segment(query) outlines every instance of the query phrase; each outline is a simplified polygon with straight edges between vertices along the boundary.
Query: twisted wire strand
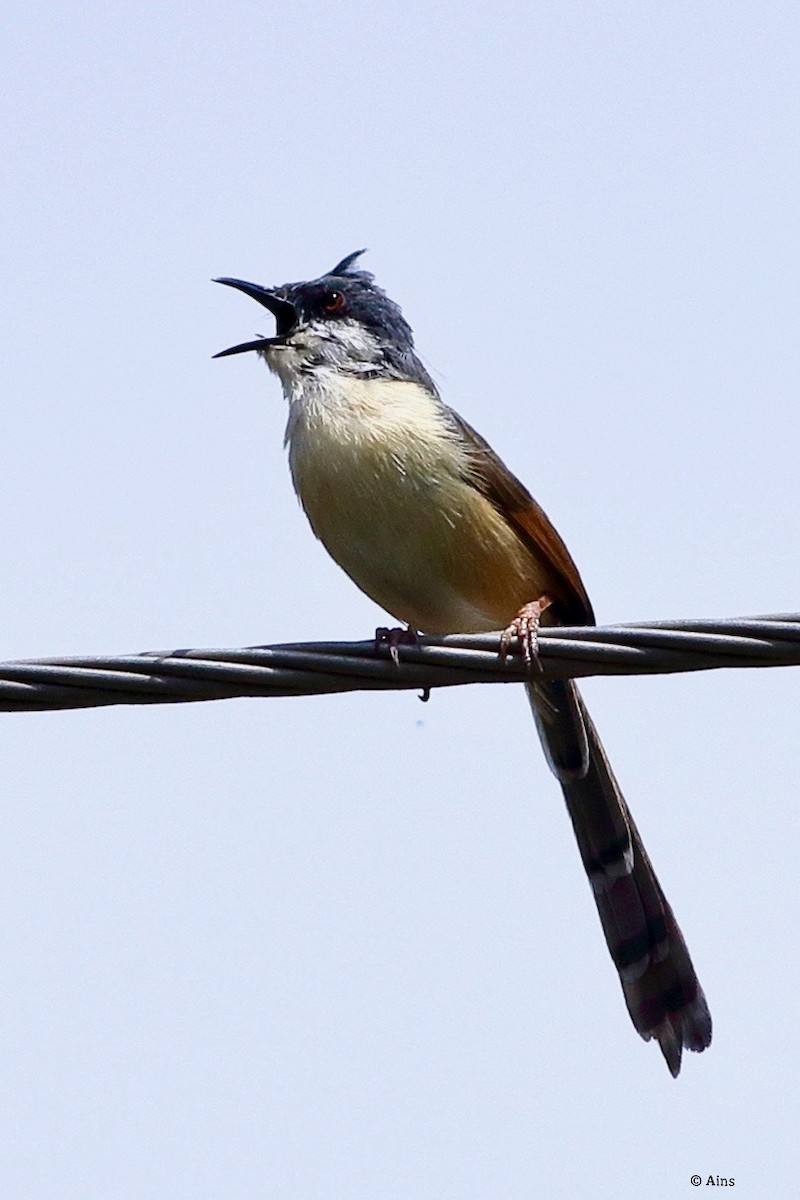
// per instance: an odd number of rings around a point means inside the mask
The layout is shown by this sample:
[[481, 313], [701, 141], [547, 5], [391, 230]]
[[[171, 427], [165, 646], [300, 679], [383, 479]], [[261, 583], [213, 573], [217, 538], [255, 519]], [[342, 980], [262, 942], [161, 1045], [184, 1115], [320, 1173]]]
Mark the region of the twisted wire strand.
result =
[[362, 690], [430, 689], [472, 683], [517, 683], [537, 673], [550, 678], [668, 673], [726, 668], [800, 665], [800, 613], [738, 619], [670, 621], [603, 626], [546, 628], [540, 631], [537, 662], [529, 669], [517, 652], [500, 659], [500, 634], [450, 635], [446, 637], [420, 637], [418, 645], [399, 645], [399, 663], [392, 662], [387, 648], [370, 641], [351, 643], [307, 643], [231, 649], [193, 649], [114, 656], [48, 658], [0, 664], [0, 711], [38, 711], [115, 705], [193, 702], [239, 697], [312, 695]]

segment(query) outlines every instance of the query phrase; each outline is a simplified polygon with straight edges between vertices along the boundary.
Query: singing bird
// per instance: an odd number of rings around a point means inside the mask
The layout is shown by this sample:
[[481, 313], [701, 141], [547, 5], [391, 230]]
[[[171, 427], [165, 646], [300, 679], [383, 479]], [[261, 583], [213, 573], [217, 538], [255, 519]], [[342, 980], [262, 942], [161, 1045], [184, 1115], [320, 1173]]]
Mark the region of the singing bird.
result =
[[[516, 638], [534, 656], [537, 624], [594, 625], [593, 609], [571, 555], [542, 509], [483, 438], [443, 400], [415, 351], [412, 331], [399, 308], [357, 263], [364, 251], [356, 251], [318, 279], [270, 288], [231, 277], [215, 280], [253, 298], [275, 317], [276, 333], [231, 347], [215, 357], [255, 351], [279, 378], [289, 407], [286, 441], [294, 487], [315, 534], [358, 587], [411, 631], [438, 634], [504, 630], [505, 644]], [[679, 1073], [683, 1048], [702, 1052], [711, 1042], [711, 1017], [683, 937], [654, 871], [575, 681], [547, 680], [533, 670], [526, 688], [546, 758], [561, 786], [608, 945], [634, 1026], [645, 1040], [656, 1038], [673, 1077]]]

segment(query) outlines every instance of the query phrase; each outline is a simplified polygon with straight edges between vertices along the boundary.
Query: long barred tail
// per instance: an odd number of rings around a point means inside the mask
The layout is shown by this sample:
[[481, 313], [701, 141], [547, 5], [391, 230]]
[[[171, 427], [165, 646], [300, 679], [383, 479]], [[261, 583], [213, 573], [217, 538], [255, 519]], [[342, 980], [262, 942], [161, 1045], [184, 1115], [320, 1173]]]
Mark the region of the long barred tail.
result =
[[579, 691], [573, 681], [548, 681], [526, 685], [536, 723], [551, 768], [560, 782], [611, 956], [619, 974], [626, 1003], [635, 1027], [645, 1040], [656, 1037], [673, 1077], [679, 1074], [683, 1048], [701, 1052], [711, 1043], [712, 1025], [708, 1007], [684, 940], [670, 906], [662, 890]]

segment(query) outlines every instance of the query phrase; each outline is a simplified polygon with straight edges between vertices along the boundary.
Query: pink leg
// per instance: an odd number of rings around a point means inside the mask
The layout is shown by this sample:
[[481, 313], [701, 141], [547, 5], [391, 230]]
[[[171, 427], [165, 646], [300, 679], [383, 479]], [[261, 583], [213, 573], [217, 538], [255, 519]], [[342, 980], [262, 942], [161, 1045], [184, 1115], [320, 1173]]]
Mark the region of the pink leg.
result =
[[550, 596], [544, 595], [537, 600], [528, 603], [522, 607], [515, 618], [501, 634], [500, 658], [505, 659], [509, 653], [512, 641], [516, 640], [518, 650], [529, 668], [538, 661], [537, 638], [542, 615], [554, 603]]
[[390, 628], [384, 627], [377, 628], [375, 632], [375, 649], [377, 653], [383, 645], [388, 645], [390, 657], [395, 664], [399, 666], [399, 656], [398, 647], [402, 644], [419, 645], [418, 633], [409, 625], [406, 629], [399, 627]]

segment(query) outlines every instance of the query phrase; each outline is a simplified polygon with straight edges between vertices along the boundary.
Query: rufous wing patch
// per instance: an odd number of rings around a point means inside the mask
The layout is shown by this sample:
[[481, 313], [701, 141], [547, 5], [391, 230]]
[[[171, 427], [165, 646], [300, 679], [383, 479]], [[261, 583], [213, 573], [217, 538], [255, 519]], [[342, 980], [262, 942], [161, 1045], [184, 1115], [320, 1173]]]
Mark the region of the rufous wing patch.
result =
[[592, 607], [578, 570], [566, 546], [544, 511], [524, 486], [509, 470], [487, 442], [455, 410], [448, 410], [460, 433], [469, 444], [471, 465], [470, 480], [504, 517], [536, 558], [547, 566], [547, 573], [552, 575], [553, 613], [560, 624], [586, 625], [595, 623]]

